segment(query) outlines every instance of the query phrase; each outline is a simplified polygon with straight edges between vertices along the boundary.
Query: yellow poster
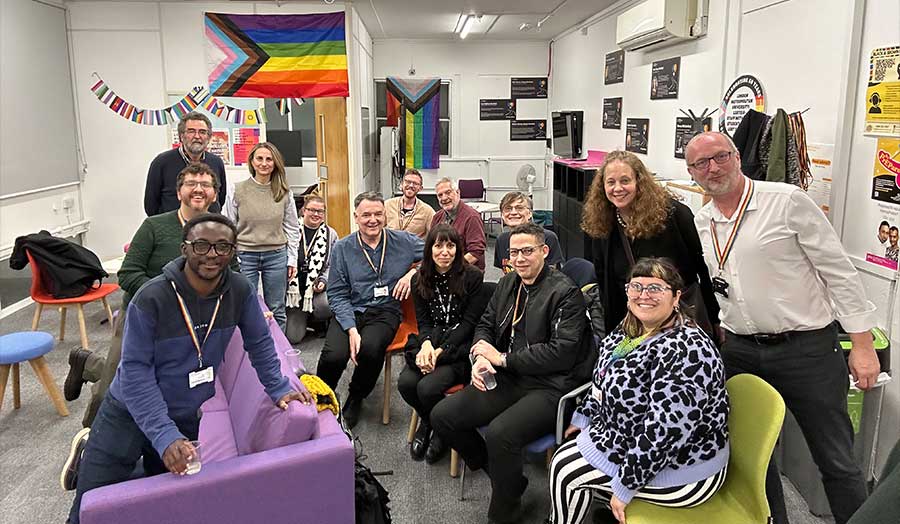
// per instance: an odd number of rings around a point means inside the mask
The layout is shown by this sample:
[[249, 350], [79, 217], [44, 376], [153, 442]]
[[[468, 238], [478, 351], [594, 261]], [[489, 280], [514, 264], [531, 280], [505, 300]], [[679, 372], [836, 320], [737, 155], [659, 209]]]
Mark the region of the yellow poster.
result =
[[869, 135], [890, 136], [900, 136], [900, 46], [877, 48], [871, 52], [869, 81], [866, 93], [866, 119], [865, 134]]

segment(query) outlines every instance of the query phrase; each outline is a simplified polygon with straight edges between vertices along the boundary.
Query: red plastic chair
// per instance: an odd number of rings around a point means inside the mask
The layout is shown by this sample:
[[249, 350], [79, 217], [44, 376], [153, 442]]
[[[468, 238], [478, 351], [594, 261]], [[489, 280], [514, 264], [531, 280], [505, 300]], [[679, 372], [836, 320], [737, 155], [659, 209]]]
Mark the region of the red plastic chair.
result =
[[44, 289], [41, 278], [41, 268], [30, 252], [25, 250], [31, 267], [32, 279], [30, 293], [31, 298], [36, 304], [36, 309], [32, 325], [32, 331], [37, 331], [44, 305], [58, 306], [60, 310], [60, 325], [59, 340], [64, 341], [67, 306], [77, 305], [82, 348], [89, 349], [83, 306], [84, 304], [100, 300], [105, 308], [109, 320], [110, 328], [114, 330], [114, 320], [112, 311], [106, 299], [108, 295], [119, 289], [118, 284], [102, 284], [98, 289], [90, 289], [83, 296], [61, 299], [55, 298]]
[[393, 355], [402, 355], [409, 335], [412, 334], [418, 334], [418, 328], [413, 301], [411, 295], [401, 302], [402, 319], [393, 340], [386, 349], [383, 380], [384, 384], [382, 424], [387, 425], [390, 421], [390, 407], [392, 390], [391, 383], [392, 376], [391, 371], [392, 368], [391, 363]]

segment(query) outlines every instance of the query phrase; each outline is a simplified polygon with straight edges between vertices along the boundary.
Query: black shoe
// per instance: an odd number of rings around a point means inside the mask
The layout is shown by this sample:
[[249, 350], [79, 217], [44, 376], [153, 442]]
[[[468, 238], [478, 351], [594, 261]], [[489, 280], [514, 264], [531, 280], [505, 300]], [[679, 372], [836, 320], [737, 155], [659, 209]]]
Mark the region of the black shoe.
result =
[[70, 351], [69, 358], [69, 363], [70, 367], [64, 383], [64, 396], [67, 401], [75, 401], [80, 395], [83, 383], [86, 382], [83, 378], [83, 374], [86, 361], [92, 353], [90, 351], [80, 348], [75, 348]]
[[422, 461], [426, 455], [426, 450], [430, 449], [429, 446], [433, 441], [431, 425], [425, 423], [424, 420], [420, 419], [420, 423], [414, 435], [413, 441], [410, 446], [410, 450], [411, 458], [415, 461]]
[[84, 428], [75, 435], [72, 441], [69, 454], [64, 464], [60, 477], [60, 483], [62, 488], [67, 491], [76, 489], [78, 472], [79, 466], [85, 446], [89, 437], [90, 428]]
[[348, 397], [342, 408], [342, 416], [347, 429], [352, 429], [358, 423], [361, 411], [362, 403], [362, 399], [348, 395]]
[[433, 464], [439, 461], [446, 454], [447, 446], [439, 436], [436, 433], [432, 435], [431, 441], [425, 454], [425, 461], [429, 464]]

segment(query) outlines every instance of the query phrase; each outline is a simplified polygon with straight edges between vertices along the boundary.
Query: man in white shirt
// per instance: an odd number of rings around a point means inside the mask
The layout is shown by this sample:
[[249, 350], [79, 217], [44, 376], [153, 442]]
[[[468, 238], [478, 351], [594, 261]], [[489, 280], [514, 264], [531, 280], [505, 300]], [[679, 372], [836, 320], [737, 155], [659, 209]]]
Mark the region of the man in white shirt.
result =
[[[875, 305], [866, 300], [860, 278], [826, 217], [807, 194], [794, 185], [751, 180], [740, 173], [740, 156], [731, 140], [725, 134], [709, 132], [694, 136], [685, 150], [689, 173], [712, 199], [694, 218], [721, 311], [720, 317], [725, 343], [722, 354], [728, 376], [746, 372], [761, 377], [778, 390], [801, 427], [820, 472], [836, 524], [844, 524], [867, 497], [863, 476], [852, 456], [853, 432], [847, 411], [848, 367], [838, 347], [835, 319], [849, 332], [853, 347], [849, 356], [849, 370], [860, 389], [873, 387], [880, 369], [869, 330], [874, 326]], [[773, 462], [768, 472], [767, 495], [775, 523], [788, 523], [779, 476]]]

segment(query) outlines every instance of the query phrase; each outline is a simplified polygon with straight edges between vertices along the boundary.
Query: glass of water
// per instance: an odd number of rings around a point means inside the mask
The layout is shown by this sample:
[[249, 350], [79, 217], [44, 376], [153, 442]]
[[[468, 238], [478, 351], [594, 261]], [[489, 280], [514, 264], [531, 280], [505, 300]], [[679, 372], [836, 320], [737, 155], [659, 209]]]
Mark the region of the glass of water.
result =
[[497, 384], [496, 378], [494, 374], [486, 369], [481, 372], [481, 375], [480, 375], [486, 389], [487, 390], [492, 390], [496, 388]]
[[300, 358], [301, 353], [299, 349], [292, 348], [285, 351], [286, 360], [293, 374], [298, 376], [304, 372], [303, 367]]
[[192, 475], [198, 473], [201, 469], [202, 466], [201, 461], [201, 445], [200, 441], [190, 441], [191, 445], [194, 449], [193, 455], [187, 464], [186, 475]]

